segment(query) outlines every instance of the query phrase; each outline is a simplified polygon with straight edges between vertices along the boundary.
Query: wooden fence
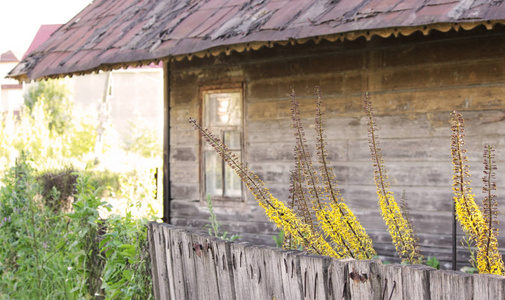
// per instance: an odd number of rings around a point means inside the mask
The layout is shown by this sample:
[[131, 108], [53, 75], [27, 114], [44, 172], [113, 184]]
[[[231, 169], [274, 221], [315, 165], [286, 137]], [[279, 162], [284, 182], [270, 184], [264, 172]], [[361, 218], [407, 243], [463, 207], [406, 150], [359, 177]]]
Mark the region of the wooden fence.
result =
[[461, 272], [443, 270], [439, 271], [425, 265], [404, 265], [394, 264], [384, 265], [379, 261], [338, 260], [322, 256], [312, 255], [298, 251], [289, 251], [246, 243], [229, 242], [197, 232], [193, 232], [166, 224], [152, 222], [147, 225], [152, 267], [153, 284], [155, 299], [203, 299], [215, 300], [220, 299], [254, 300], [263, 299], [395, 299], [475, 299], [505, 299], [505, 277], [493, 275], [473, 275]]

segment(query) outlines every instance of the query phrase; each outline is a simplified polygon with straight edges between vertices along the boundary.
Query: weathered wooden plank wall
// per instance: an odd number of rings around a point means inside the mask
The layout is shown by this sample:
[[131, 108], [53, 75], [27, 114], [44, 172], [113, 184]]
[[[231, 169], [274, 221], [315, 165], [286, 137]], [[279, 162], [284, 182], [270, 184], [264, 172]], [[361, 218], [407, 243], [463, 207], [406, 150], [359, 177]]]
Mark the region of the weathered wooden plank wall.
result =
[[[315, 111], [313, 91], [314, 86], [321, 86], [326, 107], [326, 129], [329, 154], [343, 195], [374, 240], [374, 246], [382, 258], [393, 259], [393, 248], [378, 209], [371, 162], [367, 142], [367, 127], [362, 105], [363, 91], [370, 91], [375, 109], [384, 156], [393, 190], [399, 199], [405, 189], [423, 255], [437, 257], [445, 267], [450, 267], [451, 255], [452, 189], [452, 166], [450, 154], [450, 112], [457, 110], [463, 113], [467, 123], [467, 145], [474, 190], [480, 202], [482, 148], [487, 142], [495, 146], [498, 170], [505, 170], [505, 29], [499, 27], [491, 31], [479, 28], [469, 32], [432, 32], [427, 37], [417, 33], [408, 37], [360, 39], [343, 42], [295, 45], [200, 59], [170, 63], [171, 119], [171, 156], [172, 216], [173, 224], [200, 229], [208, 222], [208, 212], [201, 188], [199, 136], [188, 123], [189, 116], [199, 119], [201, 106], [200, 89], [243, 84], [245, 99], [244, 159], [252, 170], [262, 178], [276, 198], [288, 200], [289, 170], [293, 168], [293, 151], [294, 141], [291, 126], [289, 94], [293, 86], [299, 96], [309, 143], [312, 139], [313, 115]], [[273, 245], [272, 237], [277, 231], [247, 191], [243, 202], [215, 202], [215, 212], [225, 231], [239, 233], [244, 241]], [[498, 171], [498, 199], [505, 199], [505, 177]], [[458, 245], [458, 263], [467, 263], [468, 253], [463, 245]], [[500, 230], [505, 233], [504, 216], [500, 214]]]
[[176, 299], [224, 299], [256, 300], [271, 299], [308, 300], [323, 299], [327, 300], [338, 299], [356, 300], [391, 299], [505, 299], [505, 277], [493, 275], [473, 275], [456, 271], [437, 270], [427, 266], [394, 264], [384, 265], [379, 261], [334, 260], [328, 257], [312, 255], [296, 251], [285, 251], [275, 248], [244, 243], [236, 243], [225, 241], [203, 234], [186, 230], [167, 224], [152, 222], [148, 224], [149, 246], [152, 264], [154, 294], [156, 300]]

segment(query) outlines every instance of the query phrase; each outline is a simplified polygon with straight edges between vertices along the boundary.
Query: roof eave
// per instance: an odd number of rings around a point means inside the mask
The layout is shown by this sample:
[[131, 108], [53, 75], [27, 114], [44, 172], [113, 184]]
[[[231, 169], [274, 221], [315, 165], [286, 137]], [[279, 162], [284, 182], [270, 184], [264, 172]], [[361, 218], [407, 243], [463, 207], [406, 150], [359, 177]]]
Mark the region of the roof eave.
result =
[[[53, 78], [71, 77], [75, 75], [82, 75], [104, 71], [108, 71], [131, 67], [138, 67], [162, 61], [168, 61], [173, 60], [180, 61], [184, 59], [190, 60], [194, 57], [202, 58], [206, 57], [217, 56], [224, 53], [228, 55], [232, 52], [256, 51], [264, 47], [272, 48], [276, 45], [284, 46], [288, 44], [303, 44], [309, 41], [313, 41], [317, 44], [323, 40], [334, 42], [348, 40], [354, 40], [363, 37], [368, 40], [375, 36], [386, 38], [391, 37], [408, 36], [420, 31], [425, 36], [429, 35], [431, 31], [447, 32], [451, 30], [457, 31], [462, 30], [468, 31], [482, 25], [491, 30], [498, 24], [505, 25], [505, 20], [488, 20], [484, 21], [474, 21], [454, 23], [437, 23], [414, 26], [356, 30], [320, 36], [314, 36], [298, 39], [257, 41], [253, 40], [234, 44], [222, 45], [188, 53], [161, 53], [157, 55], [153, 54], [155, 57], [147, 59], [137, 60], [126, 53], [123, 57], [114, 58], [114, 62], [95, 65], [85, 69], [73, 70], [70, 66], [66, 71], [53, 73], [49, 70], [44, 74], [32, 76], [28, 73], [21, 70], [25, 68], [21, 65], [28, 62], [24, 60], [17, 65], [14, 69], [10, 71], [7, 77], [15, 79], [21, 82], [25, 82], [41, 80]], [[36, 54], [32, 54], [27, 58], [36, 57]]]

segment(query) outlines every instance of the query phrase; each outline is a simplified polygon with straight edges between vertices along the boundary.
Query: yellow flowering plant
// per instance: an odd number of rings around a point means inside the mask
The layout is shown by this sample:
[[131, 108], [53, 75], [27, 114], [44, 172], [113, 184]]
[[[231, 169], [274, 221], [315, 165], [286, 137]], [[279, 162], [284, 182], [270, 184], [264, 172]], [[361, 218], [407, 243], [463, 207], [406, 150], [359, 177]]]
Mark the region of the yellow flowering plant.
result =
[[297, 203], [310, 201], [311, 205], [302, 205], [297, 207], [308, 208], [313, 212], [299, 210], [302, 215], [314, 215], [321, 229], [334, 248], [341, 257], [349, 257], [357, 259], [371, 259], [376, 255], [372, 241], [357, 218], [345, 203], [341, 195], [331, 166], [327, 156], [327, 144], [324, 133], [324, 114], [320, 88], [315, 88], [316, 102], [316, 114], [315, 123], [317, 156], [319, 169], [314, 167], [306, 140], [297, 100], [294, 90], [291, 94], [292, 108], [292, 125], [296, 141], [295, 152], [295, 160], [299, 176], [295, 176], [292, 185], [300, 187], [294, 195], [293, 201]]
[[374, 168], [374, 180], [376, 185], [378, 198], [382, 216], [388, 229], [397, 253], [404, 263], [415, 264], [422, 263], [423, 257], [420, 253], [418, 241], [413, 229], [412, 223], [408, 221], [406, 209], [403, 211], [396, 201], [393, 193], [390, 189], [390, 184], [382, 155], [377, 133], [377, 127], [375, 123], [373, 111], [368, 93], [365, 94], [364, 105], [368, 120], [369, 146]]
[[196, 129], [200, 131], [203, 137], [211, 144], [214, 149], [238, 175], [255, 197], [261, 207], [265, 209], [267, 216], [281, 229], [292, 238], [296, 245], [301, 245], [307, 250], [313, 253], [321, 255], [326, 255], [338, 258], [340, 257], [319, 232], [313, 230], [308, 224], [304, 223], [294, 211], [283, 203], [273, 196], [260, 178], [248, 169], [246, 165], [240, 161], [239, 157], [233, 154], [224, 143], [207, 129], [202, 128], [192, 117], [189, 121]]
[[202, 128], [193, 118], [189, 120], [193, 125], [232, 169], [237, 173], [255, 197], [261, 207], [265, 209], [267, 215], [285, 234], [284, 248], [291, 249], [301, 246], [304, 250], [314, 253], [339, 258], [371, 259], [377, 254], [373, 248], [372, 241], [357, 218], [345, 203], [338, 189], [334, 174], [327, 158], [327, 145], [324, 138], [321, 92], [317, 87], [315, 93], [317, 98], [316, 133], [319, 171], [314, 167], [306, 140], [300, 116], [299, 107], [295, 94], [291, 93], [292, 105], [292, 119], [296, 142], [294, 154], [295, 158], [295, 167], [291, 175], [291, 200], [287, 206], [272, 195], [261, 180], [243, 164], [237, 156], [233, 155], [226, 145], [222, 142], [207, 129]]
[[484, 151], [484, 175], [483, 179], [484, 185], [483, 191], [486, 195], [483, 201], [482, 211], [475, 201], [475, 197], [470, 186], [468, 160], [464, 146], [465, 129], [464, 120], [461, 114], [453, 112], [451, 116], [451, 151], [454, 175], [453, 176], [453, 187], [456, 217], [468, 238], [468, 242], [476, 245], [477, 249], [476, 261], [472, 262], [477, 268], [480, 273], [488, 273], [502, 275], [505, 269], [502, 257], [498, 250], [497, 207], [496, 197], [492, 192], [497, 189], [494, 181], [496, 166], [494, 160], [494, 149], [490, 145], [486, 145]]

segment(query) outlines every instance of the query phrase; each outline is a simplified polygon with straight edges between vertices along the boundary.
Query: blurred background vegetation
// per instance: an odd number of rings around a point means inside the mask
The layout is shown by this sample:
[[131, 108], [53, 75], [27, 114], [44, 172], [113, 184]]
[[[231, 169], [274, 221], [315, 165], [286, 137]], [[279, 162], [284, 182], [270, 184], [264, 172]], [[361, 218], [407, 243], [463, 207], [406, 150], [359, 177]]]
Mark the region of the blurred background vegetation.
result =
[[161, 192], [156, 171], [162, 167], [162, 143], [159, 132], [149, 122], [139, 117], [130, 121], [130, 133], [125, 141], [110, 127], [99, 123], [98, 113], [75, 108], [69, 96], [69, 90], [64, 80], [47, 80], [31, 86], [25, 96], [25, 105], [19, 113], [9, 113], [2, 116], [0, 125], [0, 243], [5, 246], [0, 250], [0, 299], [152, 299], [152, 283], [150, 277], [150, 262], [147, 249], [146, 223], [161, 218]]

